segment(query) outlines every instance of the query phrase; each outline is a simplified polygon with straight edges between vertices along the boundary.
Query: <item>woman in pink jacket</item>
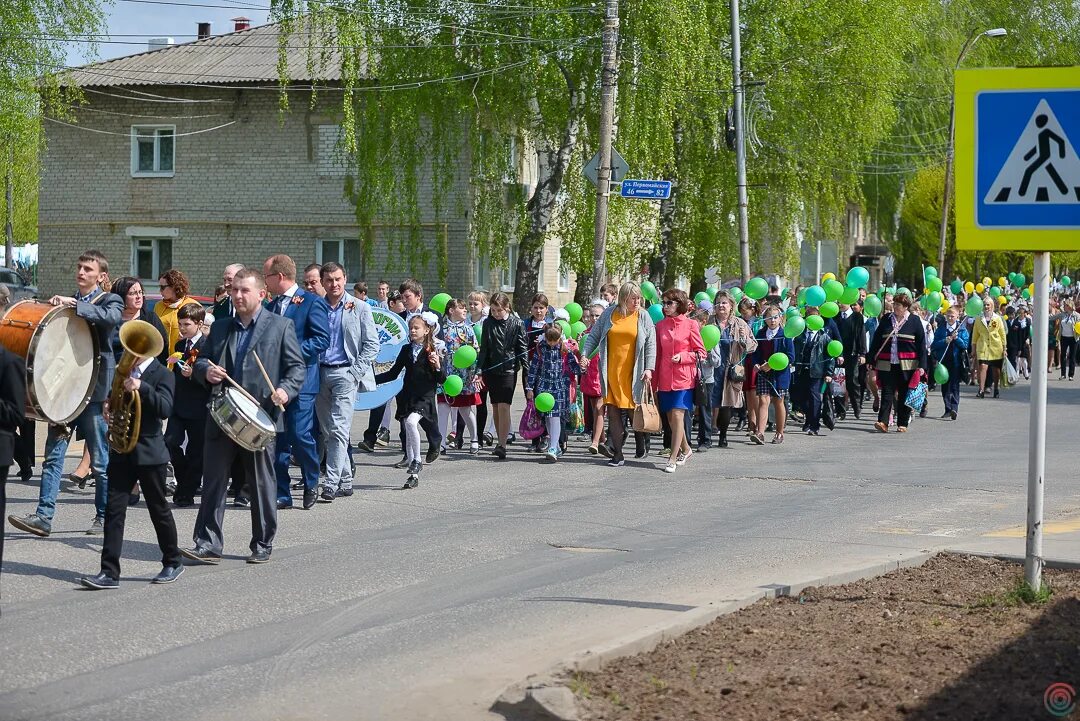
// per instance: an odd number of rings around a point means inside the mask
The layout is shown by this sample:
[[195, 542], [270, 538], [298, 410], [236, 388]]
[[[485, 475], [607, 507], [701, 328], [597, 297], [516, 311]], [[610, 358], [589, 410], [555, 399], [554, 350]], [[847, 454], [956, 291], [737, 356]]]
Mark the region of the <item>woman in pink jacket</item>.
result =
[[672, 433], [671, 454], [665, 472], [674, 473], [677, 467], [684, 465], [692, 453], [691, 448], [685, 436], [684, 415], [693, 410], [694, 390], [697, 383], [697, 362], [706, 355], [698, 324], [687, 316], [690, 304], [687, 294], [680, 289], [669, 289], [662, 296], [662, 308], [665, 318], [656, 325], [657, 348], [654, 380], [660, 412], [667, 414]]

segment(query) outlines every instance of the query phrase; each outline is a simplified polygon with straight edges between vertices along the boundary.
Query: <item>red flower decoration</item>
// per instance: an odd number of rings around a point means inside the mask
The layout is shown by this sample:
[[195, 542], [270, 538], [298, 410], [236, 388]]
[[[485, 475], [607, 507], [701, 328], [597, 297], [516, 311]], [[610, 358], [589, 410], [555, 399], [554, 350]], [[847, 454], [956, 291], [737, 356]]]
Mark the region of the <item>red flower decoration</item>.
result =
[[186, 360], [187, 365], [193, 365], [195, 362], [199, 354], [199, 348], [193, 348], [190, 352], [187, 361]]
[[354, 309], [355, 305], [353, 302], [347, 302], [345, 306], [345, 310], [350, 311]]
[[301, 304], [304, 300], [303, 296], [297, 295], [295, 295], [292, 300], [292, 304], [297, 305]]

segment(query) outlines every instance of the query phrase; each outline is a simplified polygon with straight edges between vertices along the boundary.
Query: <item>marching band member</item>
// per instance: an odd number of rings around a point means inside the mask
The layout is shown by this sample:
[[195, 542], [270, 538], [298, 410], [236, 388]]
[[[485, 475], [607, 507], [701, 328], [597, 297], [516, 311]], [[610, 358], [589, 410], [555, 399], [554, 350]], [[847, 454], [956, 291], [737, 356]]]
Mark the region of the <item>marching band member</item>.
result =
[[326, 300], [329, 307], [329, 345], [320, 358], [320, 384], [316, 407], [319, 423], [326, 441], [327, 455], [326, 479], [319, 494], [323, 501], [331, 503], [336, 496], [351, 497], [353, 476], [348, 448], [353, 410], [358, 390], [371, 391], [376, 388], [372, 366], [380, 347], [378, 331], [369, 305], [345, 292], [347, 278], [344, 268], [335, 261], [322, 265], [321, 282], [326, 291]]
[[103, 417], [103, 405], [110, 391], [115, 364], [110, 338], [113, 328], [120, 323], [124, 302], [121, 298], [102, 289], [98, 283], [108, 272], [108, 263], [101, 251], [89, 250], [78, 257], [75, 279], [78, 290], [75, 297], [55, 295], [48, 301], [53, 305], [74, 308], [77, 316], [87, 321], [97, 335], [99, 354], [99, 365], [96, 382], [90, 401], [81, 414], [66, 427], [49, 424], [38, 505], [35, 513], [22, 517], [10, 516], [8, 520], [14, 527], [40, 537], [50, 536], [65, 456], [70, 440], [71, 428], [79, 431], [89, 449], [92, 469], [96, 479], [95, 494], [96, 515], [86, 535], [102, 535], [105, 516], [108, 484], [107, 464], [108, 460], [107, 425]]
[[165, 471], [169, 456], [162, 433], [162, 422], [172, 414], [175, 389], [173, 375], [153, 357], [137, 357], [123, 385], [125, 391], [138, 394], [141, 404], [141, 414], [137, 441], [133, 451], [126, 453], [110, 452], [108, 469], [110, 477], [100, 572], [95, 576], [85, 576], [78, 579], [82, 585], [93, 590], [118, 588], [120, 576], [120, 561], [129, 495], [137, 481], [142, 488], [162, 555], [162, 570], [151, 582], [157, 584], [167, 584], [176, 580], [183, 570], [175, 525], [166, 496]]
[[[173, 499], [176, 507], [188, 507], [194, 505], [194, 497], [202, 480], [205, 431], [209, 393], [206, 387], [193, 379], [194, 364], [203, 351], [206, 339], [200, 330], [206, 313], [200, 304], [182, 306], [177, 314], [180, 337], [174, 348], [174, 357], [180, 355], [171, 365], [175, 381], [176, 393], [165, 439], [175, 474], [177, 484]], [[183, 446], [185, 436], [187, 441], [186, 452]]]
[[[15, 433], [25, 421], [25, 409], [26, 395], [24, 362], [20, 357], [0, 346], [0, 517], [6, 511], [6, 485], [8, 472], [14, 456], [16, 443]], [[0, 528], [0, 567], [3, 559], [3, 532]]]
[[277, 505], [279, 509], [292, 508], [289, 471], [290, 455], [294, 456], [300, 468], [304, 485], [303, 509], [311, 509], [316, 503], [320, 464], [314, 433], [315, 399], [319, 389], [319, 357], [329, 344], [328, 309], [326, 302], [318, 295], [301, 289], [296, 282], [296, 265], [288, 255], [273, 255], [265, 261], [263, 268], [266, 287], [276, 296], [269, 309], [275, 314], [293, 321], [296, 336], [306, 365], [306, 377], [297, 400], [286, 409], [284, 431], [278, 434], [275, 467], [277, 482]]
[[[240, 384], [275, 422], [279, 439], [285, 434], [284, 414], [279, 413], [277, 404], [283, 405], [298, 396], [304, 383], [306, 371], [294, 328], [287, 320], [261, 306], [266, 294], [264, 278], [257, 270], [241, 269], [232, 280], [231, 297], [236, 314], [234, 318], [223, 317], [216, 321], [195, 365], [193, 378], [215, 389], [228, 377]], [[235, 458], [240, 459], [253, 493], [251, 508], [253, 533], [249, 563], [265, 563], [269, 560], [277, 525], [276, 490], [274, 464], [275, 442], [256, 452], [244, 449], [227, 436], [209, 416], [205, 432], [203, 492], [194, 531], [194, 548], [181, 550], [184, 556], [199, 563], [216, 564], [220, 562], [224, 539], [222, 529], [229, 468]], [[254, 357], [257, 353], [274, 388], [269, 389]]]

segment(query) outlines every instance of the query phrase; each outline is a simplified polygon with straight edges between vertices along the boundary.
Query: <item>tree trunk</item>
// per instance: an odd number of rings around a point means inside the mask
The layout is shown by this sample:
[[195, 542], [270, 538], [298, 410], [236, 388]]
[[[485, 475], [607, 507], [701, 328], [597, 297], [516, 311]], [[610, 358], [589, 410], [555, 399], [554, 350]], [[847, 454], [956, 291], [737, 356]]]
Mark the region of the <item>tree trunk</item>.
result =
[[681, 121], [677, 117], [673, 123], [673, 146], [675, 161], [674, 168], [665, 173], [665, 179], [672, 182], [670, 197], [660, 201], [659, 216], [660, 244], [657, 253], [649, 262], [649, 279], [662, 290], [673, 287], [676, 279], [675, 266], [676, 243], [677, 239], [675, 225], [677, 205], [679, 167], [681, 159], [683, 132]]
[[13, 150], [9, 155], [9, 162], [7, 170], [5, 174], [5, 203], [6, 207], [5, 226], [5, 266], [9, 268], [13, 267], [14, 240], [13, 233], [13, 219], [14, 213], [13, 190]]
[[537, 185], [526, 206], [528, 226], [519, 243], [517, 264], [515, 272], [514, 310], [523, 318], [527, 316], [532, 300], [538, 289], [538, 274], [542, 259], [544, 245], [562, 184], [580, 129], [584, 97], [568, 74], [564, 71], [569, 93], [569, 105], [566, 125], [558, 144], [543, 134], [539, 100], [535, 95], [530, 102], [537, 159]]
[[576, 285], [574, 297], [574, 302], [579, 303], [584, 309], [591, 301], [592, 275], [591, 271], [576, 274]]

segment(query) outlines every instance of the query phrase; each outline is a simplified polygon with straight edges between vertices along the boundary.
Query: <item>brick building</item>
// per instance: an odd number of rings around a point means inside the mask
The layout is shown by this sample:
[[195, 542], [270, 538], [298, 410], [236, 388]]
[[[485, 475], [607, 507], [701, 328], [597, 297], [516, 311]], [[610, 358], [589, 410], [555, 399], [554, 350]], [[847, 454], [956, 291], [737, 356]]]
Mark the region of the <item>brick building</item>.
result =
[[[179, 45], [164, 44], [144, 53], [88, 65], [71, 72], [71, 82], [83, 90], [84, 102], [70, 108], [70, 118], [47, 119], [39, 204], [40, 286], [43, 295], [70, 291], [74, 259], [82, 249], [97, 247], [109, 257], [113, 278], [130, 273], [151, 282], [171, 266], [188, 273], [195, 293], [210, 294], [228, 263], [258, 264], [272, 253], [289, 253], [301, 268], [309, 262], [342, 261], [351, 281], [388, 279], [393, 286], [407, 276], [418, 277], [433, 294], [443, 289], [459, 297], [474, 289], [512, 290], [516, 250], [512, 245], [504, 262], [489, 263], [470, 241], [467, 214], [447, 209], [439, 219], [431, 208], [431, 179], [420, 182], [420, 222], [414, 226], [380, 222], [358, 227], [354, 207], [345, 194], [347, 165], [339, 146], [341, 96], [335, 59], [311, 78], [303, 49], [288, 58], [294, 85], [321, 84], [312, 108], [310, 90], [289, 90], [289, 111], [281, 114], [277, 87], [278, 31], [274, 24], [244, 30], [238, 23], [238, 31]], [[541, 287], [560, 306], [573, 298], [572, 278], [560, 272], [558, 243], [552, 240], [545, 250]], [[464, 161], [449, 195], [462, 200], [469, 191], [468, 164]], [[516, 181], [528, 185], [532, 172], [520, 156]], [[449, 202], [446, 208], [467, 207], [469, 203]], [[361, 239], [367, 239], [370, 251], [364, 254]]]

